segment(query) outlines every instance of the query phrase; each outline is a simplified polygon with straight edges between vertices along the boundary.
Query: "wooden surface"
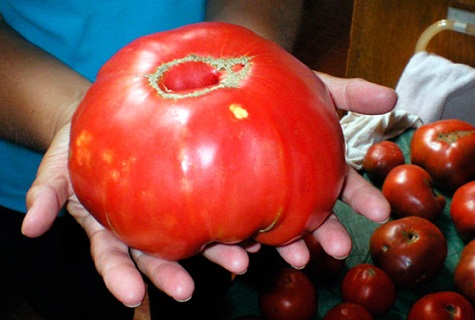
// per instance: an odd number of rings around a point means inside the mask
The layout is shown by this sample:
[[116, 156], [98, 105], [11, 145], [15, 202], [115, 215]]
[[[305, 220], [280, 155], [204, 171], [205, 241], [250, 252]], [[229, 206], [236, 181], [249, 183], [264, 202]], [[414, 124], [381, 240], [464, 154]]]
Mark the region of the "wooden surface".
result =
[[[394, 87], [408, 62], [414, 53], [415, 46], [422, 32], [433, 23], [439, 20], [447, 18], [448, 0], [355, 0], [348, 55], [346, 77], [361, 77], [376, 83]], [[426, 50], [447, 58], [453, 61], [475, 66], [475, 37], [451, 31], [444, 31], [432, 38]], [[474, 0], [466, 0], [465, 2], [475, 2]]]
[[306, 0], [304, 14], [300, 33], [295, 46], [295, 55], [303, 62], [313, 69], [330, 74], [341, 77], [345, 76], [353, 6], [353, 0]]

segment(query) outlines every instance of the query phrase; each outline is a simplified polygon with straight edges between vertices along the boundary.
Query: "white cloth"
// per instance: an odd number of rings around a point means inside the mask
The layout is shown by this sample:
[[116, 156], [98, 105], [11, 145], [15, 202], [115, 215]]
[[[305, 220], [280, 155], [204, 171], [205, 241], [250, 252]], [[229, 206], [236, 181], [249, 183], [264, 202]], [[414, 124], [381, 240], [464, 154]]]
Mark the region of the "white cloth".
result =
[[440, 119], [457, 118], [467, 121], [475, 125], [475, 69], [463, 64], [457, 64], [439, 56], [425, 52], [420, 52], [413, 56], [403, 72], [396, 88], [398, 99], [397, 105], [392, 112], [381, 115], [363, 115], [351, 112], [344, 116], [340, 122], [342, 126], [347, 146], [347, 162], [359, 171], [362, 167], [362, 161], [368, 148], [374, 143], [392, 138], [400, 134], [409, 128], [416, 128], [422, 124], [432, 122]]
[[455, 118], [464, 120], [475, 125], [475, 69], [465, 64], [454, 63], [442, 57], [425, 52], [419, 52], [412, 57], [405, 69], [397, 85], [396, 90], [399, 96], [399, 100], [396, 108], [405, 110], [412, 114], [416, 114], [426, 123], [432, 122], [441, 119]]
[[369, 147], [373, 144], [377, 142], [395, 137], [411, 127], [415, 128], [421, 125], [422, 123], [419, 117], [408, 113], [403, 110], [395, 110], [391, 112], [381, 115], [366, 115], [350, 112], [341, 119], [340, 123], [342, 127], [346, 142], [346, 162], [358, 170], [362, 169], [362, 161]]

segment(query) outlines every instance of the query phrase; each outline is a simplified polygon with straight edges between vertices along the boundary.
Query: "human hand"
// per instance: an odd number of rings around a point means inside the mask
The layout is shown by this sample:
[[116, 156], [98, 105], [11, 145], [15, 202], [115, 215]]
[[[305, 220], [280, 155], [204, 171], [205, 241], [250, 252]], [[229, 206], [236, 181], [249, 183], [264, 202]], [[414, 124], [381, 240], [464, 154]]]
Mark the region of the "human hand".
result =
[[[86, 232], [90, 240], [91, 254], [98, 272], [102, 276], [107, 287], [117, 299], [126, 305], [131, 307], [139, 305], [145, 296], [145, 285], [139, 270], [143, 272], [158, 288], [179, 301], [189, 300], [194, 290], [194, 283], [187, 271], [177, 262], [160, 259], [134, 249], [130, 249], [111, 232], [98, 223], [82, 206], [74, 194], [68, 173], [67, 162], [70, 125], [68, 124], [57, 133], [38, 170], [37, 176], [27, 195], [27, 204], [28, 212], [23, 222], [22, 231], [26, 236], [33, 237], [40, 236], [50, 228], [62, 206], [66, 203], [68, 212], [73, 216]], [[254, 244], [247, 247], [216, 244], [204, 250], [203, 255], [233, 273], [238, 274], [244, 273], [247, 269], [248, 263], [248, 256], [246, 251], [254, 251], [259, 248]]]
[[[336, 106], [342, 110], [358, 112], [364, 114], [380, 114], [388, 112], [394, 108], [397, 98], [395, 91], [389, 88], [377, 85], [361, 79], [347, 79], [337, 78], [326, 74], [315, 72], [328, 88]], [[340, 198], [356, 212], [375, 222], [383, 223], [389, 218], [390, 212], [389, 204], [380, 191], [374, 187], [352, 168], [349, 165], [347, 174]], [[318, 239], [324, 249], [329, 255], [339, 258], [343, 258], [347, 256], [352, 248], [351, 239], [345, 228], [338, 220], [337, 216], [333, 212], [320, 227], [312, 233]], [[303, 240], [299, 240], [288, 245], [277, 249], [283, 258], [292, 266], [299, 269], [304, 267], [309, 260], [309, 252]]]
[[[97, 269], [103, 278], [108, 288], [118, 300], [129, 306], [136, 306], [141, 302], [145, 294], [145, 286], [137, 266], [157, 287], [177, 300], [186, 300], [190, 298], [194, 289], [193, 281], [187, 272], [176, 262], [168, 261], [151, 256], [137, 250], [130, 249], [113, 234], [98, 223], [82, 206], [74, 195], [68, 174], [67, 165], [69, 134], [69, 125], [65, 125], [58, 133], [44, 157], [36, 178], [27, 196], [28, 213], [23, 223], [22, 233], [31, 237], [39, 236], [49, 229], [61, 207], [66, 203], [68, 210], [85, 230], [91, 241], [91, 253]], [[328, 87], [337, 105], [342, 109], [370, 113], [381, 113], [387, 111], [393, 107], [396, 97], [393, 91], [361, 80], [345, 80], [319, 74]], [[389, 207], [383, 196], [353, 170], [349, 170], [342, 196], [343, 200], [352, 206], [355, 210], [375, 221], [384, 221], [389, 216]], [[244, 273], [248, 266], [247, 251], [256, 251], [259, 247], [258, 243], [247, 247], [216, 244], [203, 251], [204, 256], [236, 274]], [[347, 255], [351, 247], [351, 241], [343, 226], [339, 223], [335, 215], [331, 215], [322, 226], [313, 233], [321, 242], [327, 252], [334, 256], [341, 257]], [[308, 250], [302, 241], [298, 241], [278, 249], [283, 258], [294, 267], [303, 267], [308, 260]]]

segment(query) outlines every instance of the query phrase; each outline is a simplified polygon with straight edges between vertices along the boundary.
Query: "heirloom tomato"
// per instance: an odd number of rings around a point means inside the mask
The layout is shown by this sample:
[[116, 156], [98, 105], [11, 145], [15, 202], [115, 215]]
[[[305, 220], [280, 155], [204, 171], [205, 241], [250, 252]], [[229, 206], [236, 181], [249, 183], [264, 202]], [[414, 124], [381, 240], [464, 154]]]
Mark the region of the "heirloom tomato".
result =
[[387, 274], [381, 269], [373, 265], [365, 263], [361, 263], [351, 268], [345, 275], [342, 281], [341, 288], [342, 296], [344, 301], [356, 303], [362, 306], [374, 316], [381, 316], [388, 312], [394, 304], [396, 300], [396, 289], [394, 284]]
[[475, 127], [465, 121], [454, 119], [446, 119], [426, 124], [420, 127], [415, 131], [410, 144], [410, 151], [411, 163], [418, 165], [427, 170], [432, 177], [436, 186], [450, 190], [454, 190], [463, 184], [475, 178]]
[[375, 265], [383, 269], [386, 273], [398, 287], [407, 288], [413, 288], [435, 277], [442, 268], [447, 256], [447, 242], [443, 234], [437, 226], [426, 219], [414, 216], [411, 216], [391, 221], [378, 227], [371, 236], [370, 241], [370, 254]]
[[464, 241], [468, 242], [475, 239], [475, 181], [472, 181], [465, 184], [456, 190], [452, 198], [452, 201], [450, 207], [450, 215], [456, 229]]
[[392, 212], [399, 217], [412, 216], [418, 216], [429, 220], [434, 221], [438, 218], [444, 209], [446, 204], [446, 200], [444, 196], [435, 193], [432, 183], [431, 177], [427, 171], [417, 165], [409, 164], [404, 164], [392, 169], [386, 178], [382, 187], [382, 192], [390, 204]]
[[461, 253], [461, 256], [454, 273], [454, 280], [455, 286], [458, 292], [465, 296], [472, 304], [475, 304], [475, 240], [472, 240], [465, 246]]
[[370, 179], [377, 184], [382, 184], [390, 171], [397, 166], [405, 163], [405, 159], [401, 149], [399, 147], [395, 142], [384, 140], [371, 145], [367, 151], [363, 161], [363, 167]]
[[414, 303], [409, 312], [407, 320], [419, 320], [423, 319], [440, 320], [464, 320], [475, 319], [475, 311], [470, 302], [461, 295], [455, 292], [447, 291], [430, 293], [422, 297]]
[[78, 199], [97, 220], [130, 246], [166, 259], [177, 260], [198, 254], [206, 245], [216, 242], [232, 244], [251, 238], [268, 245], [284, 245], [315, 229], [326, 219], [340, 193], [346, 171], [344, 140], [332, 100], [323, 84], [308, 67], [273, 42], [265, 40], [247, 29], [235, 25], [211, 22], [191, 25], [173, 30], [141, 37], [117, 52], [102, 68], [73, 117], [71, 125], [69, 167], [72, 184]]
[[269, 283], [270, 286], [262, 293], [259, 299], [260, 308], [266, 320], [309, 320], [313, 319], [316, 313], [318, 305], [318, 301], [317, 292], [311, 280], [301, 271], [290, 268], [283, 268], [276, 273]]

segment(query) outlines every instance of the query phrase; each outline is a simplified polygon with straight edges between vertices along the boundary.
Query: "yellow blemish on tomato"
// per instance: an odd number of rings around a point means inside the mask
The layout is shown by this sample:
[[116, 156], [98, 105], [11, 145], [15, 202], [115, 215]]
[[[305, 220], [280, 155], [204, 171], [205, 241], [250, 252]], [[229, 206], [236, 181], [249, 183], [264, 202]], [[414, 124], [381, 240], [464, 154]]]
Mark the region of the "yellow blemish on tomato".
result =
[[229, 108], [229, 109], [238, 120], [241, 120], [247, 118], [248, 116], [249, 115], [247, 110], [243, 108], [240, 104], [231, 104]]
[[82, 147], [89, 144], [92, 140], [92, 136], [89, 132], [85, 131], [82, 131], [78, 136], [75, 143], [77, 147]]
[[88, 132], [86, 131], [82, 131], [78, 136], [75, 141], [76, 151], [76, 155], [74, 156], [78, 165], [90, 167], [91, 160], [92, 156], [89, 146], [91, 141], [93, 140], [92, 135]]
[[111, 173], [111, 177], [113, 181], [117, 181], [119, 180], [120, 176], [121, 175], [119, 171], [115, 170], [112, 170]]
[[102, 153], [102, 158], [107, 164], [111, 164], [113, 160], [114, 156], [113, 157], [113, 152], [109, 150], [107, 150]]

